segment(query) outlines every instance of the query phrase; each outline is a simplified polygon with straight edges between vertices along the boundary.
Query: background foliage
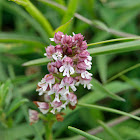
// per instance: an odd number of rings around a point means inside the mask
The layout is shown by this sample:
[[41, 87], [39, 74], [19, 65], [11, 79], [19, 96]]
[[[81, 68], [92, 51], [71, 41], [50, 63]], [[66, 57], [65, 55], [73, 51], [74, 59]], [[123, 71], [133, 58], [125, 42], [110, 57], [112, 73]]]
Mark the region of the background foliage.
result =
[[[105, 140], [140, 140], [140, 129], [138, 120], [131, 119], [109, 112], [104, 112], [103, 109], [88, 107], [83, 107], [82, 103], [91, 104], [96, 104], [120, 110], [126, 112], [132, 112], [133, 115], [140, 115], [140, 101], [140, 67], [140, 43], [139, 39], [140, 29], [140, 18], [139, 14], [140, 10], [140, 0], [115, 0], [65, 0], [41, 0], [31, 1], [40, 11], [42, 13], [34, 13], [34, 8], [26, 8], [23, 4], [19, 5], [13, 2], [5, 0], [0, 0], [0, 83], [0, 139], [5, 140], [43, 140], [44, 138], [45, 129], [42, 121], [39, 121], [37, 124], [29, 125], [28, 116], [28, 108], [37, 109], [31, 101], [38, 100], [42, 100], [35, 91], [37, 83], [48, 72], [46, 66], [47, 59], [43, 55], [45, 51], [44, 47], [50, 44], [49, 37], [52, 37], [56, 31], [62, 31], [69, 34], [73, 32], [83, 34], [88, 43], [96, 43], [94, 44], [89, 44], [89, 51], [93, 57], [93, 64], [91, 72], [94, 78], [92, 81], [93, 87], [91, 91], [89, 91], [81, 86], [78, 89], [76, 93], [78, 97], [79, 105], [74, 111], [68, 109], [64, 111], [66, 114], [63, 122], [58, 122], [53, 125], [53, 134], [56, 139], [65, 140], [71, 139], [74, 140], [79, 140], [84, 137], [79, 136], [80, 132], [70, 127], [67, 129], [69, 125], [96, 135], [91, 138], [93, 139], [98, 137]], [[109, 40], [112, 39], [116, 39], [111, 41], [106, 41], [106, 44], [95, 42]], [[81, 133], [88, 138], [92, 136], [90, 135]], [[127, 39], [117, 39], [124, 36]], [[76, 136], [71, 130], [78, 133]], [[20, 0], [25, 2], [28, 0]], [[121, 98], [125, 99], [125, 103]], [[109, 127], [113, 125], [113, 129]], [[40, 14], [43, 13], [44, 17]], [[103, 127], [104, 131], [100, 128]]]

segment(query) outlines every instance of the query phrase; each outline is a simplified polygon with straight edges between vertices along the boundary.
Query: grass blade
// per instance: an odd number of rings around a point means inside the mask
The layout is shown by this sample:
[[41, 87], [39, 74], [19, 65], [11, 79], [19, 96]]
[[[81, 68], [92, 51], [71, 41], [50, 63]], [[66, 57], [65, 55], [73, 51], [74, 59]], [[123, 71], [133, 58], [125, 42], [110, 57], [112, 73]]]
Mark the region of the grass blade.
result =
[[139, 67], [140, 67], [140, 63], [137, 64], [132, 66], [120, 72], [109, 79], [106, 81], [109, 82], [115, 79], [128, 72]]
[[29, 101], [26, 99], [21, 99], [20, 101], [18, 100], [14, 100], [11, 104], [10, 108], [6, 114], [8, 116], [14, 111], [22, 105], [24, 103]]
[[103, 140], [99, 138], [89, 134], [83, 131], [73, 127], [69, 126], [68, 125], [68, 129], [80, 135], [81, 135], [90, 140]]
[[62, 24], [64, 24], [70, 20], [72, 18], [73, 18], [75, 12], [78, 4], [78, 0], [69, 0], [67, 11], [66, 11], [64, 16], [62, 20]]
[[51, 37], [53, 36], [53, 29], [50, 23], [49, 22], [37, 8], [28, 0], [25, 0], [27, 1], [23, 3], [23, 1], [18, 1], [10, 0], [16, 2], [18, 4], [22, 5], [29, 13], [34, 19], [36, 19], [37, 22], [43, 27], [47, 34]]
[[102, 44], [113, 42], [122, 41], [131, 40], [135, 40], [140, 39], [140, 37], [130, 37], [126, 38], [120, 38], [108, 40], [98, 42], [87, 44], [87, 46], [90, 46]]
[[46, 58], [41, 58], [33, 60], [23, 63], [22, 66], [27, 66], [40, 65], [44, 65], [48, 63], [50, 61], [52, 61], [50, 59]]
[[36, 46], [44, 47], [43, 42], [40, 38], [37, 37], [24, 35], [11, 33], [0, 33], [0, 43], [23, 43], [32, 44]]
[[91, 108], [102, 110], [108, 112], [110, 112], [122, 115], [130, 117], [139, 121], [140, 121], [140, 117], [138, 117], [129, 113], [124, 112], [119, 110], [110, 108], [97, 105], [93, 105], [87, 104], [78, 103], [79, 106]]
[[122, 43], [113, 44], [113, 45], [104, 46], [97, 48], [88, 49], [88, 50], [92, 56], [104, 54], [109, 54], [118, 53], [131, 51], [140, 50], [140, 40], [136, 40], [138, 41], [133, 41]]
[[99, 73], [101, 79], [103, 83], [105, 83], [107, 79], [107, 58], [106, 57], [108, 56], [104, 55], [99, 55], [101, 56], [97, 56], [96, 62], [97, 60], [97, 66]]
[[70, 20], [66, 23], [60, 26], [55, 30], [53, 34], [54, 34], [59, 31], [63, 32], [63, 34], [68, 27], [72, 21], [72, 19]]
[[103, 87], [104, 86], [100, 84], [97, 80], [93, 78], [91, 82], [93, 85], [93, 86], [96, 90], [101, 92], [105, 94], [113, 99], [120, 101], [126, 101], [124, 99], [115, 94], [114, 94], [106, 89], [107, 88]]

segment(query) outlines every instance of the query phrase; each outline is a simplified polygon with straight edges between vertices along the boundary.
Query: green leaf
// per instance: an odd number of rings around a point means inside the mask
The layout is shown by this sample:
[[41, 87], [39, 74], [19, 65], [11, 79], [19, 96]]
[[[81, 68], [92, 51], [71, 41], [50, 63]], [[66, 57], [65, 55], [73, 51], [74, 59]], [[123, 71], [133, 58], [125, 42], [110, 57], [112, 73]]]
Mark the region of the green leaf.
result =
[[103, 83], [105, 83], [107, 79], [107, 58], [106, 57], [108, 56], [102, 55], [98, 56], [97, 57], [97, 65], [100, 77]]
[[53, 33], [53, 29], [50, 23], [49, 22], [37, 8], [28, 0], [24, 1], [20, 1], [16, 0], [18, 1], [10, 0], [16, 2], [17, 4], [22, 5], [33, 18], [36, 19], [37, 22], [43, 27], [47, 34], [51, 37], [53, 36], [52, 33]]
[[104, 89], [103, 85], [100, 84], [97, 80], [93, 78], [91, 82], [93, 84], [93, 88], [94, 88], [98, 91], [103, 92], [101, 93], [105, 94], [110, 97], [116, 100], [122, 101], [126, 101], [125, 100], [117, 95], [116, 95], [109, 91], [105, 88]]
[[11, 86], [11, 81], [9, 80], [8, 79], [5, 83], [1, 84], [0, 85], [0, 106], [3, 107], [7, 104], [6, 103], [7, 96], [9, 92], [9, 90]]
[[98, 122], [104, 129], [109, 135], [110, 136], [112, 137], [112, 140], [121, 140], [123, 139], [119, 136], [120, 135], [116, 133], [113, 129], [108, 126], [103, 122], [100, 120]]
[[18, 108], [24, 103], [29, 101], [27, 99], [23, 99], [19, 100], [20, 99], [15, 99], [11, 104], [10, 108], [9, 109], [6, 113], [7, 117], [8, 116]]
[[130, 37], [126, 38], [120, 38], [107, 40], [93, 43], [87, 44], [87, 46], [92, 46], [102, 44], [113, 42], [122, 41], [131, 40], [135, 40], [140, 39], [140, 37]]
[[70, 20], [66, 23], [60, 26], [55, 30], [53, 34], [54, 34], [59, 31], [61, 32], [65, 32], [65, 31], [68, 27], [72, 21], [72, 19]]
[[23, 43], [32, 44], [36, 46], [43, 47], [44, 47], [43, 43], [40, 38], [31, 36], [18, 34], [10, 33], [0, 33], [0, 43]]
[[137, 64], [132, 66], [120, 72], [109, 79], [106, 81], [109, 82], [115, 79], [128, 72], [139, 67], [140, 67], [140, 63]]
[[27, 44], [29, 45], [25, 44], [14, 43], [10, 44], [9, 43], [7, 44], [3, 44], [5, 43], [1, 44], [0, 45], [0, 53], [4, 53], [15, 54], [29, 54], [34, 52], [38, 52], [38, 46], [37, 46], [34, 44], [35, 45], [31, 44]]
[[23, 66], [27, 66], [40, 65], [45, 65], [52, 60], [48, 59], [49, 58], [40, 58], [38, 59], [32, 60], [22, 64]]
[[80, 135], [81, 135], [90, 140], [103, 140], [99, 138], [89, 134], [83, 131], [73, 127], [69, 126], [68, 125], [68, 129]]
[[122, 115], [130, 117], [139, 121], [140, 121], [140, 117], [138, 117], [129, 113], [124, 112], [119, 110], [110, 108], [97, 105], [93, 105], [87, 104], [78, 103], [79, 106], [91, 108], [102, 110], [108, 112], [110, 112]]
[[66, 23], [67, 22], [72, 18], [73, 18], [75, 12], [78, 4], [78, 0], [69, 0], [67, 11], [66, 11], [62, 20], [62, 24]]
[[88, 49], [88, 50], [92, 56], [104, 54], [109, 54], [118, 53], [131, 51], [140, 50], [140, 40], [136, 40], [138, 41], [131, 41], [123, 43], [119, 43], [112, 45], [104, 46], [96, 48]]

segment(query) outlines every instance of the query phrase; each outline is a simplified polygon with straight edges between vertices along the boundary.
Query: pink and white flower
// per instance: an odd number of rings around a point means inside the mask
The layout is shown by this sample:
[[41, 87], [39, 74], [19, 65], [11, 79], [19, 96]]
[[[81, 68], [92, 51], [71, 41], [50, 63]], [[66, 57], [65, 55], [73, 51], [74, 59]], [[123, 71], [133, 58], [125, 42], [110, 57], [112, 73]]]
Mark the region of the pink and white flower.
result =
[[52, 108], [53, 108], [50, 112], [54, 114], [55, 114], [55, 110], [58, 110], [56, 111], [60, 112], [62, 108], [62, 102], [60, 101], [61, 102], [54, 101], [50, 103]]
[[51, 89], [52, 88], [52, 84], [56, 83], [55, 82], [55, 79], [52, 74], [47, 74], [47, 76], [46, 74], [44, 78], [42, 78], [41, 82], [38, 83], [38, 88], [35, 90], [39, 92], [39, 95], [42, 95], [44, 93], [48, 93], [46, 91], [47, 89]]
[[51, 45], [46, 48], [44, 49], [46, 49], [46, 53], [44, 55], [48, 57], [49, 59], [53, 57], [52, 56], [55, 52], [55, 47]]
[[[46, 74], [38, 84], [38, 87], [36, 91], [38, 91], [40, 96], [41, 95], [45, 93], [44, 98], [45, 102], [36, 102], [37, 105], [40, 111], [44, 114], [50, 112], [54, 114], [61, 111], [64, 107], [65, 110], [68, 104], [71, 109], [75, 109], [77, 102], [77, 97], [73, 92], [77, 90], [75, 86], [77, 86], [81, 84], [86, 88], [91, 89], [92, 85], [90, 82], [92, 78], [92, 74], [87, 71], [91, 69], [92, 62], [92, 58], [87, 50], [87, 43], [84, 39], [83, 35], [79, 34], [74, 34], [73, 32], [73, 36], [67, 35], [68, 34], [64, 35], [62, 32], [59, 32], [55, 33], [54, 38], [49, 38], [56, 43], [56, 46], [49, 45], [46, 49], [46, 53], [45, 54], [49, 59], [52, 58], [52, 62], [48, 63], [47, 67], [50, 74]], [[35, 113], [36, 117], [31, 117], [33, 123], [34, 121], [38, 120], [36, 111]]]
[[61, 88], [65, 87], [66, 89], [65, 95], [67, 92], [69, 95], [69, 87], [74, 91], [76, 91], [76, 87], [74, 86], [75, 82], [75, 80], [71, 77], [64, 77], [62, 80], [60, 85], [58, 86]]
[[71, 77], [69, 76], [72, 74], [74, 74], [73, 61], [70, 57], [65, 56], [62, 62], [63, 65], [58, 69], [60, 70], [58, 71], [63, 72], [63, 76]]
[[30, 124], [36, 123], [38, 121], [39, 117], [39, 113], [35, 110], [29, 109], [29, 120]]
[[81, 76], [82, 78], [91, 79], [92, 74], [87, 71], [83, 72], [82, 71]]
[[46, 114], [49, 110], [49, 104], [45, 102], [36, 102], [36, 104], [37, 104], [40, 111], [44, 114]]

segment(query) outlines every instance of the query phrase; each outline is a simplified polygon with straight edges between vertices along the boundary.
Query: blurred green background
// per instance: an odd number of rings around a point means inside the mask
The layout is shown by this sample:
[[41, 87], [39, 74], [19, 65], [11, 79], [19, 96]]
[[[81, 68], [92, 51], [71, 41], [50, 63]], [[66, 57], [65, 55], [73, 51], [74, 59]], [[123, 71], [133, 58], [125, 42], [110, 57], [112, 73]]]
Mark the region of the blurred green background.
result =
[[[44, 57], [45, 47], [50, 44], [49, 37], [44, 30], [35, 19], [26, 12], [24, 8], [11, 1], [5, 0], [0, 0], [0, 82], [5, 84], [7, 89], [6, 100], [0, 109], [0, 140], [40, 140], [40, 138], [44, 133], [44, 127], [41, 120], [37, 124], [30, 126], [28, 120], [28, 108], [36, 109], [36, 108], [32, 101], [38, 100], [42, 100], [35, 91], [37, 84], [46, 73], [48, 73], [46, 65], [25, 67], [21, 64], [31, 60]], [[68, 34], [72, 34], [72, 32], [83, 34], [88, 43], [90, 43], [123, 37], [140, 36], [140, 0], [79, 0], [76, 5], [71, 5], [71, 8], [75, 8], [75, 12], [83, 16], [81, 20], [76, 17], [74, 17], [67, 31]], [[117, 93], [127, 101], [125, 102], [121, 102], [113, 100], [109, 98], [102, 97], [100, 90], [94, 88], [89, 91], [80, 86], [76, 92], [78, 99], [84, 100], [90, 100], [87, 95], [94, 94], [100, 98], [92, 102], [105, 106], [121, 110], [126, 112], [130, 112], [140, 107], [140, 68], [132, 70], [117, 78], [112, 81], [107, 83], [107, 79], [128, 68], [140, 62], [140, 51], [139, 51], [124, 52], [124, 53], [105, 55], [100, 55], [96, 57], [93, 57], [93, 63], [91, 73], [93, 73], [93, 77], [100, 81], [108, 90], [114, 93]], [[92, 131], [96, 129], [100, 124], [96, 121], [100, 119], [106, 123], [114, 119], [118, 119], [120, 116], [115, 114], [86, 108], [81, 108], [72, 112], [71, 110], [66, 111], [67, 115], [63, 122], [54, 123], [53, 129], [54, 135], [56, 139], [61, 139], [79, 140], [82, 138], [77, 136], [66, 128], [70, 125], [85, 131], [91, 130]], [[65, 12], [58, 8], [59, 5], [66, 7], [68, 6], [69, 0], [52, 0], [49, 2], [46, 0], [32, 0], [32, 3], [39, 9], [52, 25], [53, 29], [55, 29], [63, 23]], [[140, 140], [140, 122], [130, 119], [116, 124], [113, 128], [124, 140]], [[113, 140], [105, 131], [95, 134], [105, 140]], [[19, 102], [22, 102], [6, 116], [2, 109], [7, 110]], [[25, 99], [29, 99], [29, 102], [22, 104]], [[97, 46], [91, 46], [88, 48], [104, 46], [102, 44]], [[39, 46], [39, 41], [45, 45], [43, 46]], [[93, 25], [87, 23], [89, 19]], [[1, 93], [6, 90], [1, 88]], [[57, 3], [57, 9], [53, 4]], [[109, 43], [104, 45], [108, 45], [114, 43]], [[109, 30], [105, 31], [107, 27]], [[84, 16], [87, 20], [83, 19]]]

